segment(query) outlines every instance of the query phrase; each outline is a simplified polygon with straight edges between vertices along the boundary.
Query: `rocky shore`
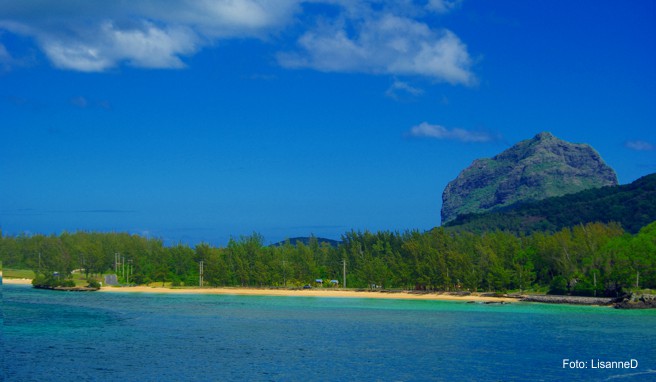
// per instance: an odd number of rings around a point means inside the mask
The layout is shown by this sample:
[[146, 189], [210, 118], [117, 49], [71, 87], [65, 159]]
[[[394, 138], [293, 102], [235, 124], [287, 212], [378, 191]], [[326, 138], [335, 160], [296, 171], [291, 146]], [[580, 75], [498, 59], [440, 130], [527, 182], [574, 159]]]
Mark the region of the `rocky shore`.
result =
[[96, 291], [100, 289], [98, 288], [86, 287], [69, 287], [57, 286], [37, 285], [32, 286], [37, 289], [42, 289], [59, 291], [78, 292], [85, 292]]
[[520, 301], [546, 303], [563, 304], [586, 305], [610, 305], [618, 300], [614, 298], [598, 297], [567, 296], [553, 295], [528, 295]]
[[612, 306], [617, 309], [656, 309], [656, 295], [648, 294], [633, 294], [617, 298], [599, 297], [566, 296], [554, 295], [527, 295], [520, 301], [531, 302], [562, 304], [585, 305], [591, 305]]
[[619, 300], [614, 306], [615, 308], [620, 309], [652, 309], [656, 308], [656, 295], [650, 294], [642, 294], [640, 295], [632, 294], [629, 296], [627, 296]]

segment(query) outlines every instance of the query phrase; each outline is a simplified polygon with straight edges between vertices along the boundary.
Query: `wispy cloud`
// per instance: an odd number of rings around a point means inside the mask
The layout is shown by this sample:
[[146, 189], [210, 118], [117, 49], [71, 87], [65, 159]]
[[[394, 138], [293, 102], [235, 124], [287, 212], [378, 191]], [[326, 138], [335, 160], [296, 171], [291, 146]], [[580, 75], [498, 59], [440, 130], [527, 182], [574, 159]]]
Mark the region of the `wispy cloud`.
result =
[[86, 108], [89, 104], [88, 100], [84, 97], [80, 96], [76, 97], [73, 97], [70, 101], [71, 104], [77, 107], [82, 108]]
[[97, 106], [103, 109], [107, 110], [111, 110], [112, 108], [111, 104], [109, 101], [105, 100], [102, 100], [97, 102]]
[[395, 99], [399, 98], [400, 93], [408, 94], [414, 96], [418, 96], [424, 93], [422, 89], [414, 87], [405, 82], [397, 80], [394, 80], [393, 84], [386, 90], [385, 95], [391, 98]]
[[16, 106], [21, 106], [29, 104], [30, 102], [29, 100], [23, 97], [17, 96], [7, 96], [2, 98], [4, 99], [4, 100]]
[[30, 109], [34, 111], [40, 111], [45, 109], [48, 107], [47, 104], [35, 99], [26, 98], [21, 96], [9, 95], [10, 96], [0, 97], [0, 102], [5, 102], [17, 108], [23, 108]]
[[653, 151], [656, 147], [652, 144], [649, 142], [644, 141], [640, 140], [631, 140], [626, 142], [625, 143], [625, 147], [632, 150], [639, 151]]
[[427, 9], [438, 13], [446, 13], [451, 11], [460, 6], [463, 0], [429, 0], [426, 6]]
[[99, 209], [77, 210], [47, 210], [27, 208], [20, 208], [18, 209], [14, 209], [0, 210], [0, 214], [5, 215], [33, 215], [56, 214], [129, 214], [136, 213], [136, 210], [110, 209]]
[[[457, 8], [460, 0], [434, 0], [421, 4], [410, 1], [398, 2], [384, 2], [329, 0], [275, 0], [189, 1], [166, 2], [166, 7], [156, 0], [87, 2], [60, 0], [52, 3], [16, 2], [0, 2], [0, 29], [19, 35], [31, 37], [54, 66], [61, 69], [88, 72], [101, 72], [123, 65], [144, 68], [182, 68], [186, 66], [185, 59], [220, 40], [239, 38], [254, 38], [273, 43], [280, 41], [280, 32], [291, 26], [299, 27], [296, 47], [277, 54], [278, 63], [287, 68], [308, 68], [321, 71], [421, 76], [437, 81], [469, 85], [477, 82], [471, 69], [472, 62], [466, 46], [453, 31], [427, 22], [424, 18], [427, 14], [448, 12]], [[335, 12], [313, 14], [302, 5], [309, 2], [318, 3], [334, 8]], [[11, 52], [0, 44], [0, 66], [12, 59]]]
[[496, 140], [498, 138], [485, 132], [478, 132], [457, 128], [449, 129], [440, 125], [434, 125], [426, 122], [423, 122], [416, 126], [412, 127], [408, 133], [408, 136], [420, 138], [428, 138], [444, 140], [452, 140], [464, 142], [488, 142]]
[[97, 101], [90, 101], [87, 97], [81, 96], [77, 96], [70, 99], [70, 104], [78, 108], [83, 109], [93, 108], [96, 107], [107, 110], [111, 110], [111, 106], [110, 102], [106, 100]]
[[134, 210], [112, 209], [92, 209], [90, 210], [83, 210], [73, 211], [76, 212], [82, 213], [101, 214], [128, 214], [138, 212]]
[[5, 46], [1, 43], [0, 44], [0, 71], [4, 71], [9, 70], [14, 61], [13, 57], [11, 55], [7, 50]]

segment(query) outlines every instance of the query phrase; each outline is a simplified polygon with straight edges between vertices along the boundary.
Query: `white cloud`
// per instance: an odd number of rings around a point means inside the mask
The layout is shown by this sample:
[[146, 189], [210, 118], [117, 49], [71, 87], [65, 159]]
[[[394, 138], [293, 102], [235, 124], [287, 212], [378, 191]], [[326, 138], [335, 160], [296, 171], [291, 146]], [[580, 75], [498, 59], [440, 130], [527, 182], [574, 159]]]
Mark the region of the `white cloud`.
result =
[[462, 2], [462, 0], [430, 0], [426, 6], [427, 9], [438, 13], [446, 13], [451, 11], [459, 6]]
[[199, 35], [210, 38], [251, 37], [265, 37], [268, 32], [278, 30], [294, 21], [294, 15], [300, 11], [301, 0], [195, 0], [167, 1], [166, 6], [162, 6], [162, 0], [143, 0], [132, 2], [135, 9], [138, 9], [141, 14], [169, 24], [184, 25], [197, 30]]
[[[297, 41], [301, 52], [289, 52], [280, 54], [278, 58], [280, 65], [291, 68], [310, 68], [322, 71], [335, 72], [359, 72], [381, 74], [425, 76], [435, 80], [458, 84], [472, 85], [477, 81], [471, 70], [472, 61], [463, 42], [452, 32], [446, 29], [434, 30], [424, 23], [405, 17], [401, 17], [386, 13], [371, 15], [365, 15], [363, 20], [351, 20], [339, 19], [331, 24], [325, 24], [307, 32]], [[355, 31], [350, 34], [346, 31], [351, 29]]]
[[[453, 31], [426, 24], [422, 19], [428, 12], [444, 13], [453, 10], [460, 0], [435, 0], [419, 3], [412, 1], [284, 0], [164, 0], [96, 1], [60, 0], [52, 2], [8, 0], [0, 3], [0, 30], [32, 38], [56, 68], [80, 71], [104, 71], [123, 64], [146, 68], [180, 68], [185, 66], [184, 59], [222, 39], [249, 38], [277, 41], [282, 30], [293, 25], [300, 30], [296, 48], [278, 55], [279, 64], [288, 68], [308, 68], [322, 71], [421, 76], [454, 84], [471, 85], [477, 81], [471, 70], [472, 63], [466, 46]], [[318, 3], [334, 7], [336, 12], [323, 14], [303, 13], [305, 3]], [[0, 44], [0, 64], [12, 55]]]
[[475, 132], [457, 128], [449, 129], [440, 125], [433, 125], [423, 121], [422, 123], [411, 128], [408, 135], [414, 137], [427, 138], [431, 138], [443, 140], [452, 140], [464, 142], [489, 142], [495, 139], [492, 135], [482, 132]]
[[196, 49], [196, 36], [185, 28], [177, 28], [161, 29], [148, 22], [144, 22], [139, 25], [134, 25], [129, 28], [118, 28], [113, 23], [105, 22], [92, 32], [93, 38], [78, 36], [73, 37], [47, 34], [39, 37], [43, 49], [56, 67], [81, 71], [101, 71], [115, 66], [119, 63], [124, 62], [137, 67], [156, 68], [179, 68], [184, 66], [179, 56], [194, 53]]
[[192, 53], [196, 51], [196, 44], [197, 38], [188, 28], [174, 28], [160, 29], [149, 23], [144, 23], [143, 29], [121, 30], [108, 23], [103, 26], [103, 30], [108, 37], [117, 56], [124, 56], [137, 66], [160, 68], [172, 67], [174, 68], [184, 66], [178, 56]]
[[639, 151], [652, 151], [656, 149], [656, 147], [652, 144], [648, 142], [640, 140], [631, 140], [633, 141], [629, 141], [625, 142], [625, 147], [626, 147], [632, 150]]
[[81, 2], [73, 0], [60, 0], [49, 4], [29, 2], [7, 1], [0, 3], [0, 28], [16, 34], [33, 37], [54, 66], [63, 69], [89, 72], [106, 70], [122, 63], [145, 68], [180, 68], [185, 66], [182, 57], [190, 55], [220, 38], [248, 37], [263, 38], [270, 31], [290, 23], [299, 4], [299, 0], [282, 0], [274, 2], [259, 0], [229, 0], [217, 1], [203, 0], [165, 1], [146, 0], [125, 2]]
[[86, 72], [101, 71], [113, 66], [116, 63], [109, 57], [105, 57], [99, 54], [95, 44], [91, 45], [80, 42], [70, 41], [63, 41], [56, 39], [42, 38], [42, 47], [44, 51], [56, 67], [63, 69], [71, 69]]

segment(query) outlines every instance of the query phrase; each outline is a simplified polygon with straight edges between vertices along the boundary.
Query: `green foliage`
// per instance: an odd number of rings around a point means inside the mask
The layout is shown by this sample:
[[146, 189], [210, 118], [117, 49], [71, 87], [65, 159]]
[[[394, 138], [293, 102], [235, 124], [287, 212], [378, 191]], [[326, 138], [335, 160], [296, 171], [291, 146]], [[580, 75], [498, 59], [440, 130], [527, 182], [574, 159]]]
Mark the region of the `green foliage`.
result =
[[35, 286], [45, 285], [49, 285], [50, 281], [51, 280], [47, 279], [45, 275], [36, 275], [32, 280], [32, 285]]
[[592, 222], [618, 222], [627, 232], [636, 233], [644, 226], [656, 220], [656, 174], [651, 174], [627, 185], [596, 188], [564, 196], [548, 198], [540, 201], [527, 203], [518, 203], [485, 213], [461, 215], [444, 225], [450, 230], [476, 232], [480, 233], [498, 230], [513, 232], [517, 234], [528, 234], [544, 231], [555, 232], [564, 228]]
[[203, 286], [289, 287], [313, 284], [315, 279], [336, 280], [343, 286], [343, 262], [347, 269], [347, 286], [354, 288], [392, 288], [457, 291], [547, 290], [554, 294], [612, 295], [635, 288], [656, 288], [656, 221], [646, 226], [635, 235], [628, 234], [616, 223], [597, 223], [581, 224], [552, 233], [538, 232], [523, 236], [497, 230], [478, 235], [468, 232], [455, 232], [440, 228], [425, 232], [346, 232], [336, 247], [315, 238], [274, 246], [266, 246], [262, 237], [257, 234], [231, 239], [226, 247], [215, 247], [206, 243], [197, 244], [194, 248], [181, 244], [167, 247], [159, 240], [121, 233], [65, 233], [59, 236], [1, 236], [0, 243], [4, 266], [11, 269], [31, 268], [36, 276], [34, 284], [59, 285], [65, 282], [73, 269], [86, 275], [87, 280], [94, 280], [98, 275], [110, 272], [117, 274], [120, 282], [133, 284], [152, 283], [187, 287], [199, 285], [199, 262], [203, 262]]
[[560, 275], [553, 278], [549, 286], [549, 289], [548, 294], [560, 295], [564, 295], [567, 294], [568, 290], [568, 283], [566, 278]]
[[17, 278], [32, 279], [36, 276], [32, 270], [22, 269], [14, 269], [4, 268], [3, 273], [3, 277], [10, 278]]
[[595, 296], [595, 287], [586, 279], [581, 279], [583, 280], [578, 280], [572, 289], [571, 294], [578, 296]]
[[38, 274], [32, 281], [32, 285], [37, 286], [50, 288], [59, 287], [75, 287], [76, 285], [72, 278], [68, 277], [61, 276], [57, 274], [51, 274], [47, 275], [43, 274]]

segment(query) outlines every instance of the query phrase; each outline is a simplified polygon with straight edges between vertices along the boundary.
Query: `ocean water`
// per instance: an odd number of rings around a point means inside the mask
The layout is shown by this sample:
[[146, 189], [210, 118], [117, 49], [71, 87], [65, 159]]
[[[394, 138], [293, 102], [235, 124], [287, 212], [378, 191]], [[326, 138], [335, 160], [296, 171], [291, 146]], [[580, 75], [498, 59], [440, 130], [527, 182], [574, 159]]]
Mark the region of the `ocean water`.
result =
[[[620, 311], [608, 308], [520, 303], [508, 305], [488, 305], [451, 302], [298, 297], [282, 297], [100, 293], [69, 293], [35, 290], [28, 286], [4, 285], [2, 309], [4, 324], [2, 336], [5, 381], [307, 381], [539, 381], [590, 380], [643, 381], [656, 380], [656, 311]], [[638, 361], [637, 369], [592, 369], [594, 361], [632, 361]], [[563, 359], [584, 361], [587, 368], [563, 368]]]

